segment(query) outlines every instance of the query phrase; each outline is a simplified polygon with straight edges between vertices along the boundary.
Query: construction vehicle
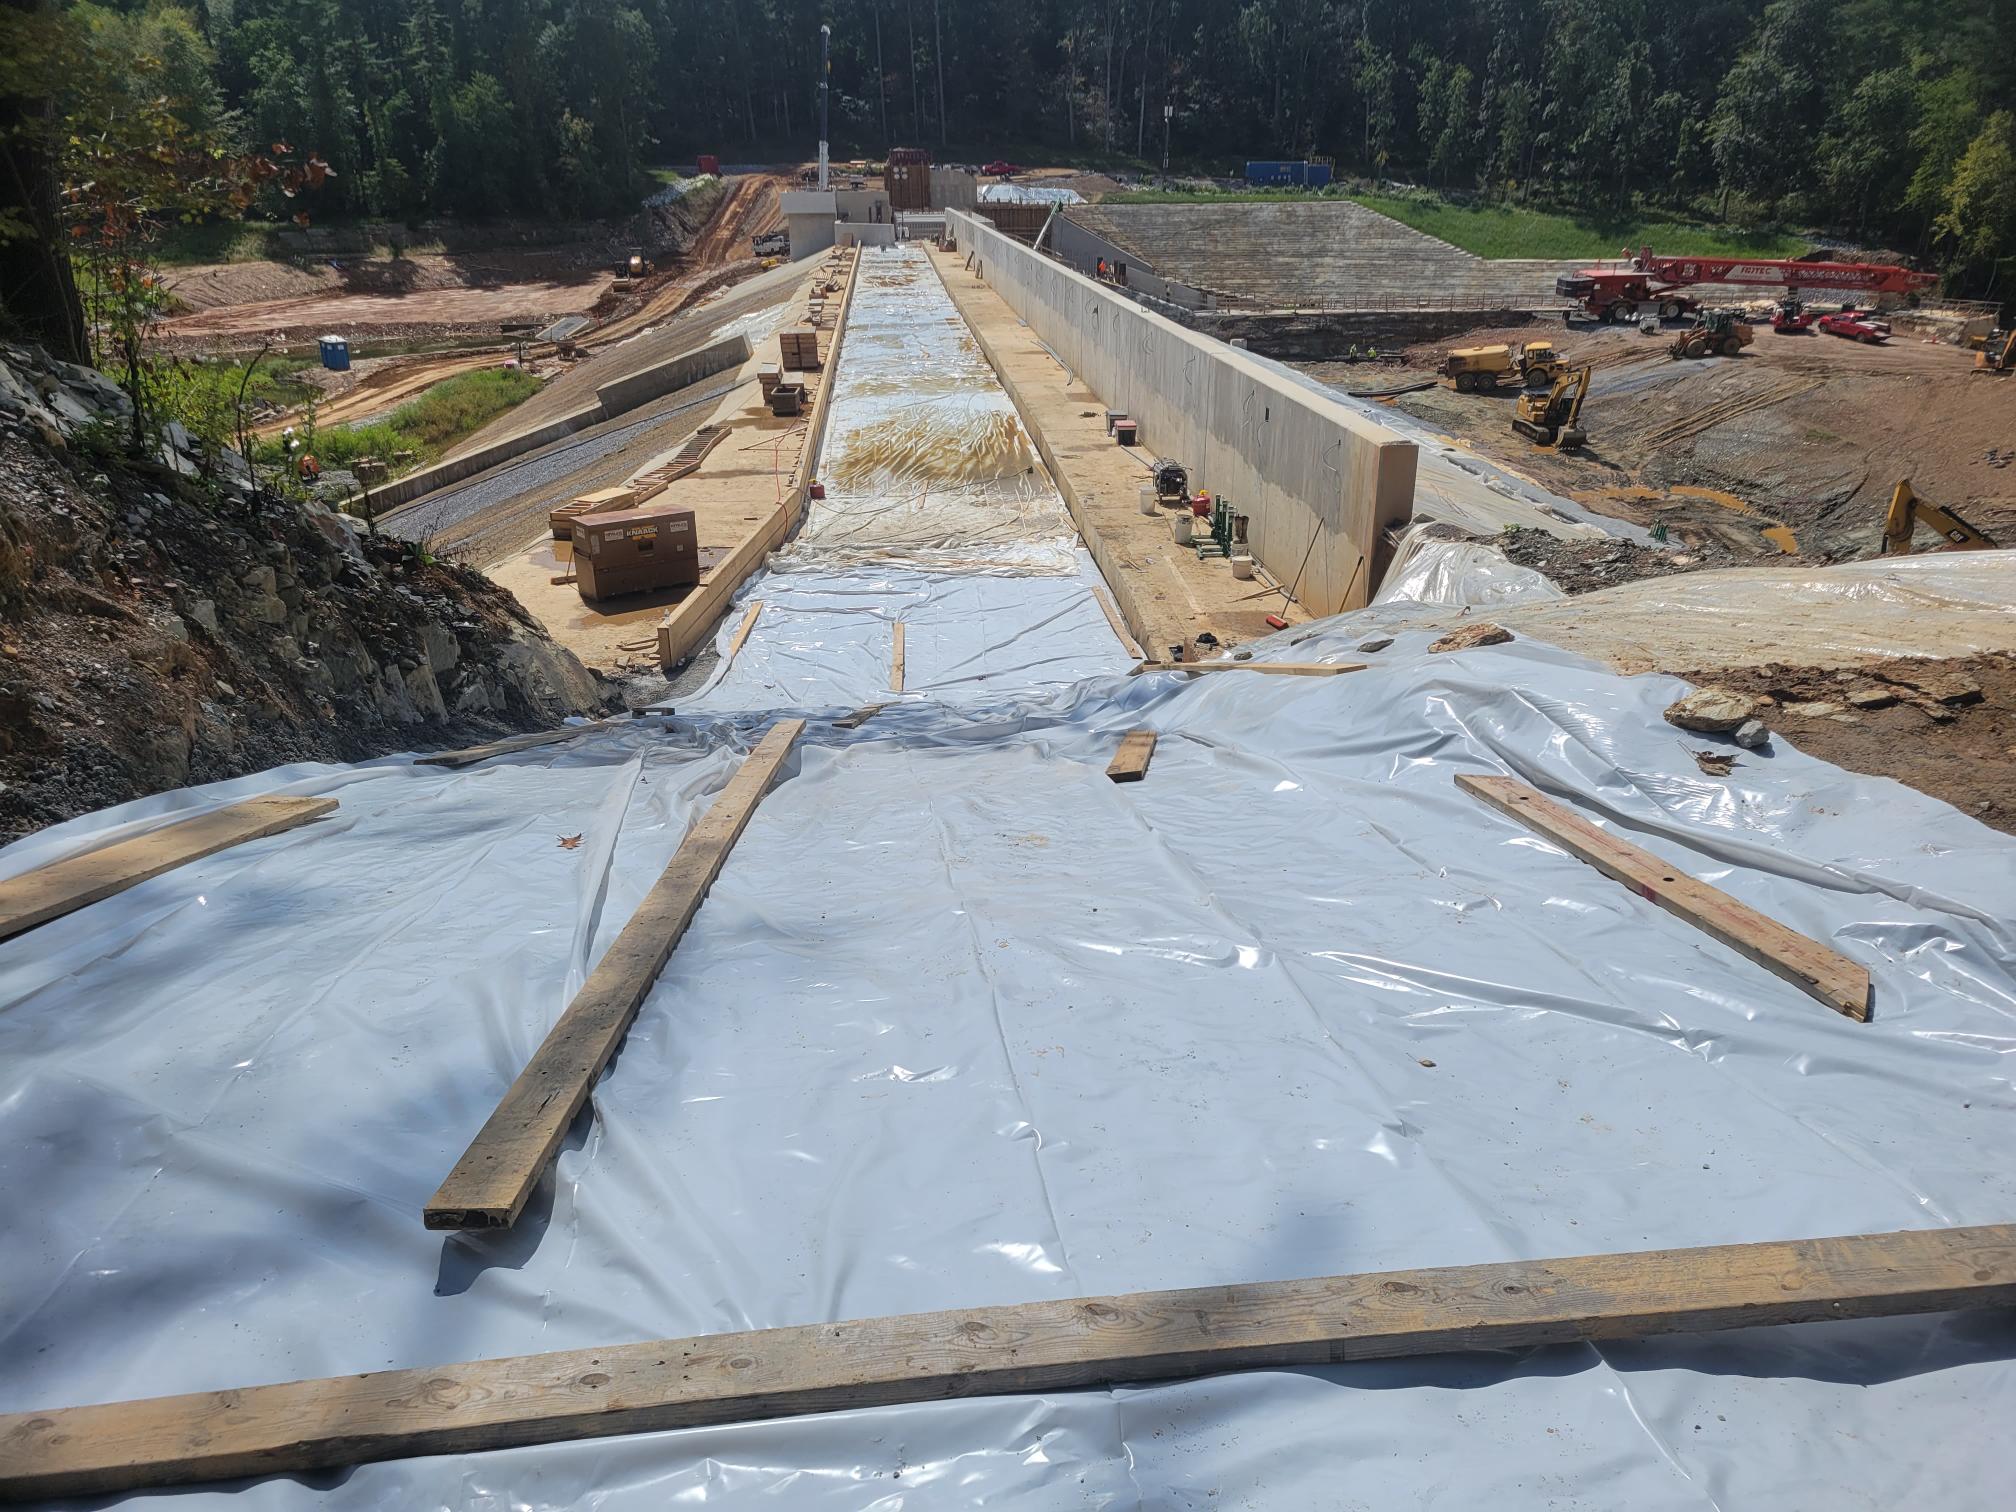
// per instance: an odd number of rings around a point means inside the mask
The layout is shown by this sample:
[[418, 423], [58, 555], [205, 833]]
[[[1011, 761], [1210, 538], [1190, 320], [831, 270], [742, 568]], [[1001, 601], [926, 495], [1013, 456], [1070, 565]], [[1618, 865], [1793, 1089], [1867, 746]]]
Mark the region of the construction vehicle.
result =
[[1541, 446], [1552, 446], [1559, 450], [1577, 450], [1586, 442], [1586, 433], [1578, 427], [1579, 418], [1592, 376], [1592, 367], [1586, 366], [1572, 373], [1536, 381], [1524, 389], [1519, 396], [1512, 425], [1514, 431]]
[[2016, 329], [2006, 330], [1996, 328], [1988, 332], [1975, 358], [1972, 371], [2004, 374], [2016, 370]]
[[1442, 373], [1449, 386], [1460, 392], [1487, 392], [1496, 389], [1503, 378], [1517, 374], [1522, 384], [1551, 383], [1566, 369], [1552, 342], [1536, 341], [1516, 349], [1508, 344], [1452, 349], [1445, 357]]
[[1775, 334], [1802, 334], [1810, 332], [1815, 316], [1814, 312], [1805, 307], [1796, 294], [1791, 294], [1777, 301], [1770, 318], [1770, 327]]
[[647, 277], [656, 271], [655, 264], [640, 251], [634, 251], [617, 263], [615, 270], [616, 281], [620, 283]]
[[1911, 555], [1914, 532], [1921, 523], [1945, 536], [1945, 544], [1931, 549], [1939, 551], [1995, 549], [1998, 542], [1948, 509], [1917, 497], [1907, 478], [1896, 485], [1884, 520], [1882, 550], [1885, 555]]
[[1737, 318], [1737, 312], [1722, 309], [1699, 311], [1692, 327], [1679, 333], [1668, 347], [1668, 355], [1673, 358], [1701, 358], [1712, 355], [1734, 356], [1754, 341], [1753, 327]]
[[1863, 294], [1910, 294], [1936, 284], [1938, 276], [1893, 265], [1749, 259], [1660, 257], [1647, 250], [1625, 261], [1557, 276], [1556, 295], [1578, 302], [1580, 314], [1610, 322], [1635, 322], [1642, 308], [1669, 320], [1699, 309], [1699, 301], [1679, 292], [1690, 286], [1713, 284], [1784, 287], [1793, 290], [1843, 290]]

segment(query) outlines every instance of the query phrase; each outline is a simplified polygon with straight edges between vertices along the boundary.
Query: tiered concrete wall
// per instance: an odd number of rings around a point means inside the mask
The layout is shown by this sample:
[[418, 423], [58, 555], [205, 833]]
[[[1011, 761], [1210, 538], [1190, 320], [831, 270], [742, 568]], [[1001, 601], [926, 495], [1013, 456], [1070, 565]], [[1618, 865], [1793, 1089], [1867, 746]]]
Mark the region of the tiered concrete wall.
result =
[[1417, 457], [1415, 443], [1271, 372], [1234, 348], [1184, 328], [1015, 241], [971, 215], [954, 211], [947, 216], [960, 250], [974, 253], [976, 269], [1070, 370], [1110, 407], [1139, 420], [1144, 448], [1189, 467], [1195, 485], [1222, 494], [1249, 517], [1253, 553], [1286, 584], [1300, 575], [1299, 599], [1315, 613], [1330, 613], [1367, 604], [1385, 563], [1382, 535], [1411, 516]]
[[737, 335], [679, 355], [597, 389], [597, 402], [540, 426], [371, 489], [372, 506], [379, 511], [391, 510], [605, 420], [611, 419], [652, 400], [748, 361], [751, 350], [746, 336]]

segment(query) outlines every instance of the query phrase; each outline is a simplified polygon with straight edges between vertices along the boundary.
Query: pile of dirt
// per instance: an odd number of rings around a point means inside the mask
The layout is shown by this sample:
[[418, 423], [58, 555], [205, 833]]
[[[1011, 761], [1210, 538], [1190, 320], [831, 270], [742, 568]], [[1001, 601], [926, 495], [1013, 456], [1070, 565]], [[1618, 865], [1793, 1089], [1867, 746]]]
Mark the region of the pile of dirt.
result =
[[[1994, 654], [1952, 659], [1892, 659], [1840, 671], [1781, 665], [1674, 673], [1696, 685], [1722, 687], [1758, 697], [1764, 722], [1803, 752], [1853, 771], [1890, 777], [1948, 803], [1999, 830], [2016, 835], [2016, 655]], [[1760, 758], [1738, 752], [1737, 765]]]
[[401, 750], [467, 744], [611, 707], [601, 682], [526, 615], [516, 600], [471, 570], [433, 561], [406, 543], [359, 537], [350, 522], [319, 507], [286, 504], [228, 477], [208, 482], [176, 442], [145, 465], [93, 455], [103, 417], [117, 415], [99, 376], [11, 347], [0, 358], [0, 558], [0, 842], [111, 803], [307, 759], [354, 761]]
[[1685, 550], [1640, 545], [1620, 538], [1566, 540], [1540, 530], [1512, 529], [1491, 540], [1511, 562], [1540, 572], [1568, 594], [1574, 595], [1639, 580], [1742, 564], [1726, 546], [1711, 541]]

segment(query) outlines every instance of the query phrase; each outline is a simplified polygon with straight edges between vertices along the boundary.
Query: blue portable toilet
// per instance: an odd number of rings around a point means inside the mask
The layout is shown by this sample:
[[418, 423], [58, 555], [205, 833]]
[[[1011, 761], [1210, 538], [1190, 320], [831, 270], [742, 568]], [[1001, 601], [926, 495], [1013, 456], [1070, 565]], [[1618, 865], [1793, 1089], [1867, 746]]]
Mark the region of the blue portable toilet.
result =
[[350, 356], [346, 338], [336, 335], [326, 335], [319, 338], [320, 357], [324, 369], [336, 371], [347, 371], [350, 367]]

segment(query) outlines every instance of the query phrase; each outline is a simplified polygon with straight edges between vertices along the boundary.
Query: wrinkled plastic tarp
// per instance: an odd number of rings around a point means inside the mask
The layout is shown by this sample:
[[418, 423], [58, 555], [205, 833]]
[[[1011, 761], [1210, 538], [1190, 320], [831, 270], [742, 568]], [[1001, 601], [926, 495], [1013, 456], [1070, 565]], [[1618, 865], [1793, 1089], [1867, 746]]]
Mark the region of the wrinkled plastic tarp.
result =
[[[1119, 674], [1074, 574], [1011, 578], [859, 564], [765, 574], [744, 592], [767, 603], [749, 643], [695, 704], [455, 772], [394, 761], [287, 768], [77, 819], [0, 852], [4, 876], [188, 811], [263, 792], [338, 795], [334, 815], [170, 872], [0, 946], [0, 1411], [22, 1410], [547, 1350], [930, 1309], [1364, 1270], [2002, 1221], [2016, 1214], [2007, 1059], [2016, 1046], [2016, 843], [1920, 793], [1814, 762], [1780, 742], [1710, 779], [1659, 714], [1682, 684], [1625, 677], [1534, 640], [1434, 656], [1420, 605], [1386, 605], [1275, 638], [1261, 655], [1352, 660], [1369, 627], [1398, 629], [1368, 670], [1329, 679]], [[2006, 1507], [2016, 1327], [1994, 1312], [1219, 1376], [1173, 1384], [989, 1398], [382, 1464], [150, 1495], [148, 1508], [900, 1508], [1761, 1507]], [[871, 697], [887, 615], [901, 604], [924, 685], [851, 734], [815, 719], [753, 818], [516, 1231], [445, 1238], [422, 1227], [422, 1207], [750, 745], [791, 699], [814, 711]], [[1857, 1025], [1455, 789], [1458, 771], [1515, 773], [1872, 970], [1876, 1020]], [[1124, 731], [1161, 732], [1147, 781], [1115, 786], [1103, 771]]]
[[1430, 533], [1437, 527], [1423, 523], [1412, 526], [1405, 532], [1373, 602], [1380, 604], [1404, 601], [1425, 605], [1452, 607], [1494, 607], [1559, 599], [1565, 595], [1549, 579], [1535, 570], [1511, 563], [1499, 549], [1478, 542], [1440, 539]]

